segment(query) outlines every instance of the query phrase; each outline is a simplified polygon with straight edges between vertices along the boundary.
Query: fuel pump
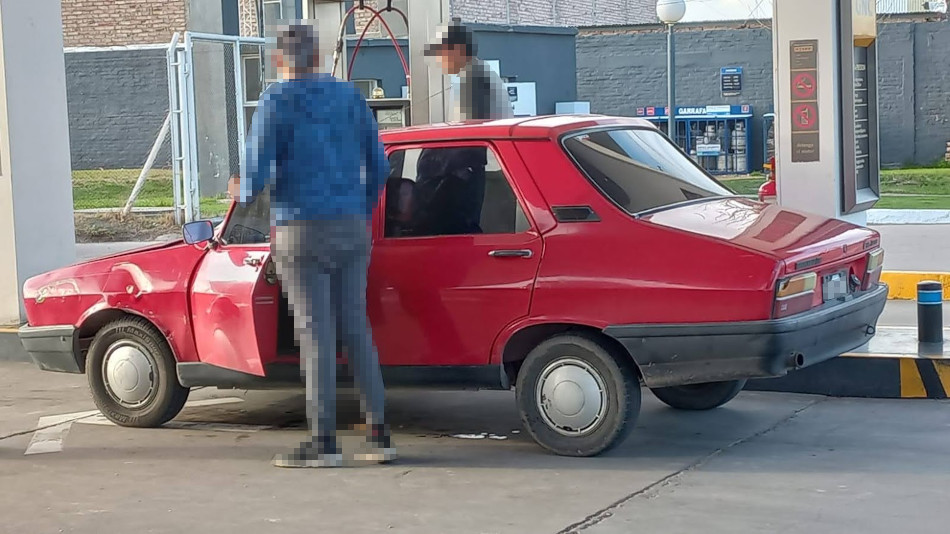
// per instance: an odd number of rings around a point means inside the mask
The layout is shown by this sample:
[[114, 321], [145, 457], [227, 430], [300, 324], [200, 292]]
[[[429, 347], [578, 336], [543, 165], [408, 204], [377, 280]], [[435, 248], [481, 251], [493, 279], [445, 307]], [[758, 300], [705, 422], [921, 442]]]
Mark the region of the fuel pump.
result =
[[[335, 75], [341, 57], [345, 48], [346, 27], [350, 19], [358, 10], [369, 11], [373, 15], [366, 23], [350, 57], [346, 74], [343, 79], [350, 80], [352, 76], [353, 66], [358, 52], [366, 36], [368, 30], [372, 25], [377, 20], [386, 31], [397, 53], [405, 73], [407, 87], [411, 90], [409, 65], [395, 36], [385, 19], [380, 15], [384, 12], [394, 12], [400, 15], [408, 27], [409, 23], [408, 18], [404, 12], [392, 6], [392, 1], [388, 0], [385, 8], [378, 10], [365, 5], [363, 0], [360, 0], [347, 11], [343, 18], [339, 29], [338, 38], [333, 56], [331, 75]], [[399, 128], [410, 125], [411, 119], [409, 94], [404, 98], [385, 98], [380, 90], [373, 92], [367, 100], [367, 104], [373, 112], [378, 125], [379, 129]]]

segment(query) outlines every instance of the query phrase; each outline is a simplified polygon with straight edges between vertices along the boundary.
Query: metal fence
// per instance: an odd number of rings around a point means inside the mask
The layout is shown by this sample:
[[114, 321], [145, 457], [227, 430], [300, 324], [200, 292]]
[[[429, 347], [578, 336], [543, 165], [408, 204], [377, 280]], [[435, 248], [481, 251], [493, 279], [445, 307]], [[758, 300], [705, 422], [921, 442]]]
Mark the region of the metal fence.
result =
[[172, 171], [177, 223], [201, 219], [203, 208], [207, 213], [223, 206], [229, 178], [239, 173], [246, 133], [263, 86], [264, 39], [185, 32], [183, 36], [176, 33], [168, 50], [170, 123], [173, 165]]

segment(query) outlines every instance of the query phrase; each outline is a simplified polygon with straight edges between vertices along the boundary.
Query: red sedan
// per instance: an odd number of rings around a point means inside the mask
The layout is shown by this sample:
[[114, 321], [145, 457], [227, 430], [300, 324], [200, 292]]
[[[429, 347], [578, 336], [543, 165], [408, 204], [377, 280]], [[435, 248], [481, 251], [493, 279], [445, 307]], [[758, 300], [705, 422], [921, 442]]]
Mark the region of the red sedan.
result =
[[[641, 403], [641, 384], [674, 408], [700, 410], [721, 406], [739, 393], [748, 378], [776, 377], [832, 358], [868, 342], [883, 308], [888, 288], [879, 282], [883, 257], [878, 234], [868, 228], [740, 198], [714, 179], [646, 121], [595, 116], [558, 116], [417, 128], [382, 132], [392, 169], [373, 227], [373, 247], [368, 288], [369, 313], [387, 385], [514, 389], [524, 425], [540, 445], [558, 454], [591, 457], [618, 443], [634, 426]], [[176, 416], [193, 386], [252, 388], [300, 383], [292, 323], [270, 257], [269, 205], [266, 195], [247, 207], [234, 205], [219, 228], [204, 220], [186, 225], [183, 239], [52, 271], [28, 280], [24, 289], [28, 322], [19, 338], [38, 365], [47, 370], [87, 374], [93, 397], [104, 415], [121, 426], [158, 427]]]

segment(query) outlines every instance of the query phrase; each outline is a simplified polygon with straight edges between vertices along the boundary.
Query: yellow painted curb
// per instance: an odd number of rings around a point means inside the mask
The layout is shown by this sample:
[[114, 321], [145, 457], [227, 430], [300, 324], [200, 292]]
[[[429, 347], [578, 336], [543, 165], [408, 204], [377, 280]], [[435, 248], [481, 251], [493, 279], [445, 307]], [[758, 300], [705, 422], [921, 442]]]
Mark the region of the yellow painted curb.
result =
[[938, 281], [943, 284], [943, 298], [950, 301], [950, 273], [941, 273], [905, 271], [884, 271], [881, 275], [881, 281], [889, 285], [889, 290], [888, 298], [898, 300], [916, 300], [917, 284], [922, 281], [929, 280]]

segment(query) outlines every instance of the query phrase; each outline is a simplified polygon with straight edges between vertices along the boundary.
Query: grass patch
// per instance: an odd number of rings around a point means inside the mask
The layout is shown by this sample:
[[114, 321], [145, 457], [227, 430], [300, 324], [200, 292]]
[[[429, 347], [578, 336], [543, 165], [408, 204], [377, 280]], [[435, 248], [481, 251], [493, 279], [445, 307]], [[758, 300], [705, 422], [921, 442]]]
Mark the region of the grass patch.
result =
[[[73, 188], [74, 210], [86, 209], [119, 208], [124, 206], [138, 178], [140, 171], [136, 169], [109, 169], [105, 170], [85, 170], [73, 172]], [[170, 170], [153, 169], [146, 180], [135, 203], [135, 207], [148, 207], [169, 208], [174, 206], [172, 174]], [[229, 206], [228, 202], [222, 202], [226, 195], [201, 198], [201, 216], [213, 217], [223, 215]]]
[[[946, 168], [929, 168], [882, 170], [881, 175], [882, 200], [874, 207], [894, 209], [950, 209], [950, 167]], [[756, 195], [765, 178], [738, 177], [724, 180], [724, 184], [737, 193], [743, 195]]]

